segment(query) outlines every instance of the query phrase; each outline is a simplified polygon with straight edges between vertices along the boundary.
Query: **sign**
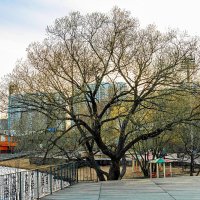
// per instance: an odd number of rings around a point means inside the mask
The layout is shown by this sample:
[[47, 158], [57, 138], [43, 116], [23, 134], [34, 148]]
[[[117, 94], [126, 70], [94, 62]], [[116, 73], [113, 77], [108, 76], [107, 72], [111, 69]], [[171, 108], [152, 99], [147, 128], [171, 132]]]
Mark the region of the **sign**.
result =
[[48, 128], [47, 130], [50, 132], [56, 132], [56, 128]]

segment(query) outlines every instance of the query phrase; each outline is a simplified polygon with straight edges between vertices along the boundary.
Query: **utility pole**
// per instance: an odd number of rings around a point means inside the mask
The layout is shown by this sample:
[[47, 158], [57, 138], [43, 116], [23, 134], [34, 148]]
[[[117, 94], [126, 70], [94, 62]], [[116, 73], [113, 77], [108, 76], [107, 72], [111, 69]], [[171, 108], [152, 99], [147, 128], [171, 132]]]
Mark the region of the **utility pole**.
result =
[[[191, 57], [186, 59], [186, 68], [187, 72], [186, 70], [187, 76], [187, 83], [190, 89], [192, 89], [193, 85], [192, 87], [192, 75], [191, 71], [195, 66], [195, 60], [193, 56], [191, 54]], [[193, 128], [194, 127], [190, 126], [190, 137], [191, 141], [189, 142], [191, 142], [190, 155], [190, 176], [193, 176], [194, 168], [194, 137]], [[191, 109], [192, 107], [192, 103], [193, 103], [191, 98], [190, 97], [190, 102], [189, 102]]]

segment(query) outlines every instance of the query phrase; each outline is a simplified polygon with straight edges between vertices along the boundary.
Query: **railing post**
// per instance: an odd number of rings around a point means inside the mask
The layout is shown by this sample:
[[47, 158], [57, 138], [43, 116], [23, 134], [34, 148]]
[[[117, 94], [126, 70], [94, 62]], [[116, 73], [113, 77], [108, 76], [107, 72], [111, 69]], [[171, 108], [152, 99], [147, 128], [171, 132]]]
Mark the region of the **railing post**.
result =
[[71, 163], [71, 176], [72, 184], [74, 184], [73, 169], [73, 166], [74, 168], [73, 163]]
[[67, 167], [67, 176], [70, 184], [71, 186], [71, 182], [70, 169], [70, 164], [68, 164]]
[[71, 171], [70, 175], [71, 173], [71, 179], [73, 185], [73, 163], [71, 163]]
[[90, 181], [92, 181], [92, 174], [91, 169], [92, 171], [91, 167], [89, 167], [90, 171]]
[[50, 167], [50, 194], [52, 194], [52, 167]]
[[78, 162], [76, 162], [76, 178], [77, 184], [79, 180], [77, 179], [79, 178], [78, 175]]
[[73, 164], [73, 181], [75, 185], [76, 179], [76, 166], [74, 161]]
[[60, 170], [61, 176], [60, 174], [61, 182], [61, 191], [63, 188], [63, 168], [61, 164], [60, 166]]
[[22, 200], [22, 181], [21, 178], [22, 180], [21, 172], [19, 172], [19, 200]]
[[68, 172], [69, 168], [68, 166], [70, 165], [68, 163], [66, 166], [66, 176], [68, 181], [70, 182], [69, 175], [69, 170]]
[[66, 167], [67, 165], [65, 163], [63, 170], [63, 178], [66, 182], [67, 179], [66, 174]]
[[36, 172], [37, 182], [37, 199], [39, 199], [39, 194], [40, 196], [39, 191], [39, 170], [37, 168]]

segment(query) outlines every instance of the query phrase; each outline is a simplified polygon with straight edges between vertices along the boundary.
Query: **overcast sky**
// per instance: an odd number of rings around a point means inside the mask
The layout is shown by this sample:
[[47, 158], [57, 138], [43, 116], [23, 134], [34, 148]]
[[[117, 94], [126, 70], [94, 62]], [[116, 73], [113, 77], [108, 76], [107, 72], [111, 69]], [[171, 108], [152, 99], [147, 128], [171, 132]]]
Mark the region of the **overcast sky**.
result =
[[133, 16], [139, 19], [141, 25], [144, 26], [154, 23], [160, 31], [165, 31], [169, 28], [178, 28], [184, 31], [186, 30], [189, 34], [200, 36], [200, 0], [0, 0], [0, 77], [12, 71], [18, 59], [26, 57], [26, 49], [29, 44], [34, 41], [40, 41], [45, 38], [45, 29], [47, 25], [52, 25], [55, 19], [66, 15], [72, 11], [79, 11], [83, 13], [96, 11], [107, 12], [115, 6], [131, 11], [132, 15]]

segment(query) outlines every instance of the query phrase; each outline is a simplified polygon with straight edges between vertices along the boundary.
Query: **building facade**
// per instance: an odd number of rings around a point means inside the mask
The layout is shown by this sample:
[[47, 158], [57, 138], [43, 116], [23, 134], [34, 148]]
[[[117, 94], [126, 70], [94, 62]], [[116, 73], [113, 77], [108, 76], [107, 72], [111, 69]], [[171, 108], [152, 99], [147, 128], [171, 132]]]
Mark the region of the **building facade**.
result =
[[[28, 134], [29, 132], [46, 131], [54, 132], [59, 131], [64, 131], [66, 127], [66, 123], [65, 120], [61, 120], [60, 118], [64, 119], [64, 113], [57, 108], [56, 106], [52, 106], [52, 105], [47, 99], [47, 95], [43, 94], [22, 94], [24, 95], [18, 94], [10, 94], [9, 98], [8, 117], [8, 131], [9, 129], [11, 135], [15, 135], [16, 133], [20, 131], [21, 133]], [[51, 96], [54, 96], [55, 101], [60, 101], [56, 94], [55, 94]]]

